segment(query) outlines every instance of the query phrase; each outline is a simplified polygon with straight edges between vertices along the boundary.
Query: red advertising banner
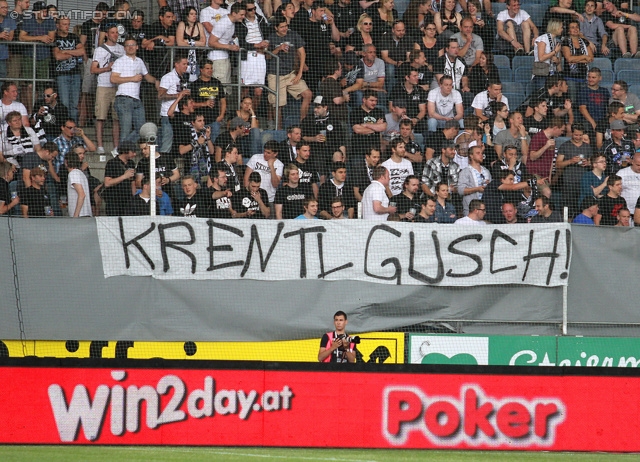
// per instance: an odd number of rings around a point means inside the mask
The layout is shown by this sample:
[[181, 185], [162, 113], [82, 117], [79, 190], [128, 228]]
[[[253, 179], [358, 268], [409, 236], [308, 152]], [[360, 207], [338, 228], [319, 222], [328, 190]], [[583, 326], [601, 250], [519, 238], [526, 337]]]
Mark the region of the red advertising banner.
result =
[[640, 377], [409, 373], [340, 372], [315, 371], [47, 367], [0, 367], [0, 433], [0, 443], [194, 445], [404, 448], [453, 448], [600, 451], [640, 451]]

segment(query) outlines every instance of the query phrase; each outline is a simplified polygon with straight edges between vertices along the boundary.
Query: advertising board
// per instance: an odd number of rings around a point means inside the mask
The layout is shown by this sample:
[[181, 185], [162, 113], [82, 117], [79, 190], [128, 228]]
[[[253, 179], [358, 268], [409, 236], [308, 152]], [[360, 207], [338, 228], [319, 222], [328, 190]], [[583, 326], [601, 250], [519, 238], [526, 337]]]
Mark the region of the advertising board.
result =
[[[0, 419], [11, 424], [0, 426], [0, 443], [171, 445], [198, 445], [323, 447], [513, 449], [565, 451], [640, 451], [639, 379], [633, 370], [627, 370], [628, 376], [597, 376], [595, 369], [584, 369], [581, 376], [567, 371], [552, 373], [557, 368], [442, 368], [437, 373], [423, 366], [407, 372], [390, 372], [389, 366], [367, 366], [379, 372], [349, 371], [315, 365], [304, 370], [252, 369], [236, 362], [232, 369], [215, 368], [211, 363], [189, 362], [155, 362], [156, 368], [143, 368], [128, 360], [112, 364], [121, 367], [0, 366]], [[340, 415], [349, 421], [347, 428], [332, 432]]]

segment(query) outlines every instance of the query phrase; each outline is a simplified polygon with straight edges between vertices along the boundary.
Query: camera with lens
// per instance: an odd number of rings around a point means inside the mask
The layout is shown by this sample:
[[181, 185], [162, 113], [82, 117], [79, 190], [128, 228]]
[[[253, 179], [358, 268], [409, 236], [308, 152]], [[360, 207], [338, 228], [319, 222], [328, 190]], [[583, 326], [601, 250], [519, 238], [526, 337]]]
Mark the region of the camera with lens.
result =
[[344, 340], [343, 347], [341, 348], [346, 349], [349, 347], [350, 343], [359, 344], [360, 344], [361, 340], [359, 336], [350, 337], [345, 334], [340, 334], [336, 336], [336, 340]]

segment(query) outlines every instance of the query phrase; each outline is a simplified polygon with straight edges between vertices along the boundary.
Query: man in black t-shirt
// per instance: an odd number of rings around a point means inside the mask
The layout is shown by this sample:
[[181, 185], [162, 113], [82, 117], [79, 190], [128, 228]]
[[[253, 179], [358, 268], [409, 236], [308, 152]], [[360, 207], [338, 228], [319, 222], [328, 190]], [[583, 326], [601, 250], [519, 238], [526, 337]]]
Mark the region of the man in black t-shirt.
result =
[[106, 203], [106, 212], [107, 216], [120, 216], [125, 215], [128, 211], [131, 200], [136, 191], [135, 184], [135, 171], [136, 166], [134, 160], [136, 153], [136, 145], [132, 142], [125, 141], [121, 143], [118, 149], [119, 155], [108, 161], [105, 167], [105, 176], [103, 197]]
[[233, 195], [232, 200], [232, 206], [235, 214], [234, 218], [245, 218], [262, 219], [269, 218], [270, 212], [268, 197], [267, 192], [260, 188], [261, 180], [261, 175], [257, 172], [252, 172], [249, 177], [249, 184], [248, 188], [244, 188], [238, 193]]
[[174, 22], [174, 14], [171, 8], [167, 6], [162, 6], [159, 11], [159, 20], [149, 26], [149, 36], [142, 41], [142, 48], [147, 51], [147, 57], [149, 65], [149, 71], [153, 77], [159, 80], [167, 73], [171, 71], [168, 55], [167, 46], [175, 46], [175, 38], [177, 26]]
[[121, 45], [124, 45], [124, 42], [130, 28], [130, 23], [127, 17], [130, 7], [128, 1], [124, 0], [116, 0], [113, 9], [116, 11], [108, 14], [106, 19], [100, 24], [100, 30], [99, 45], [103, 44], [106, 40], [107, 31], [113, 26], [117, 27], [118, 33], [118, 38], [116, 42]]
[[[161, 186], [165, 186], [176, 182], [180, 177], [180, 173], [173, 159], [156, 151], [156, 159], [155, 166], [156, 178], [161, 178]], [[138, 189], [140, 189], [145, 178], [148, 178], [150, 174], [150, 148], [148, 143], [144, 142], [140, 142], [139, 146], [143, 157], [138, 163], [136, 167], [136, 184]], [[167, 191], [172, 188], [167, 187]]]
[[174, 215], [184, 217], [196, 217], [205, 218], [209, 217], [211, 202], [211, 197], [199, 188], [193, 176], [187, 175], [182, 178], [182, 189], [184, 193], [184, 197], [176, 199], [174, 206]]
[[214, 143], [220, 133], [221, 127], [221, 123], [224, 119], [226, 111], [226, 99], [224, 90], [220, 81], [213, 77], [213, 61], [207, 60], [202, 64], [199, 78], [190, 85], [191, 95], [195, 103], [196, 113], [204, 115], [206, 125], [211, 127], [211, 138]]
[[347, 170], [345, 162], [334, 162], [331, 168], [332, 178], [321, 185], [318, 196], [319, 200], [319, 213], [321, 218], [326, 219], [331, 219], [331, 203], [335, 197], [340, 197], [347, 211], [349, 218], [354, 218], [355, 214], [356, 201], [354, 196], [353, 189], [347, 182]]
[[37, 167], [30, 171], [31, 186], [23, 190], [20, 199], [22, 215], [24, 218], [37, 217], [53, 216], [53, 211], [49, 197], [47, 194], [44, 186], [46, 173]]
[[376, 107], [378, 101], [377, 92], [370, 90], [363, 91], [362, 105], [358, 108], [353, 110], [350, 116], [350, 122], [353, 131], [352, 142], [352, 149], [355, 158], [363, 156], [373, 147], [380, 148], [380, 134], [386, 130], [385, 113], [380, 109]]
[[321, 179], [321, 175], [318, 169], [316, 162], [311, 159], [311, 150], [310, 143], [302, 140], [297, 146], [297, 155], [293, 163], [299, 170], [299, 183], [307, 186], [312, 191], [313, 197], [318, 197], [319, 185]]
[[229, 130], [221, 133], [217, 138], [214, 145], [215, 151], [215, 159], [217, 163], [222, 160], [224, 153], [230, 146], [234, 146], [238, 149], [240, 157], [242, 157], [243, 153], [239, 151], [240, 147], [239, 138], [248, 135], [250, 131], [249, 123], [248, 123], [239, 117], [234, 117], [229, 123]]
[[615, 226], [618, 222], [618, 212], [622, 209], [627, 207], [627, 201], [621, 196], [623, 179], [617, 175], [610, 175], [607, 181], [608, 193], [600, 198], [598, 202], [599, 207], [598, 212], [594, 220], [597, 225]]
[[285, 183], [280, 185], [276, 192], [274, 203], [275, 203], [276, 219], [293, 219], [304, 213], [303, 204], [305, 200], [314, 197], [310, 187], [308, 183], [300, 183], [300, 171], [295, 164], [288, 164], [284, 169], [284, 175]]
[[414, 175], [410, 175], [405, 178], [403, 186], [403, 192], [392, 197], [390, 201], [395, 203], [399, 219], [403, 221], [413, 221], [415, 217], [421, 210], [421, 203], [418, 196], [420, 185], [420, 181], [418, 177]]
[[365, 154], [364, 159], [358, 159], [351, 162], [350, 169], [350, 179], [349, 181], [353, 188], [355, 198], [358, 202], [362, 201], [362, 196], [367, 187], [370, 185], [373, 180], [373, 169], [380, 163], [381, 157], [380, 148], [372, 148]]
[[212, 182], [211, 187], [207, 188], [206, 192], [211, 195], [212, 201], [210, 205], [210, 210], [208, 215], [211, 217], [225, 219], [232, 218], [233, 214], [231, 199], [234, 192], [227, 188], [228, 181], [227, 174], [224, 165], [218, 164], [212, 168], [210, 177]]

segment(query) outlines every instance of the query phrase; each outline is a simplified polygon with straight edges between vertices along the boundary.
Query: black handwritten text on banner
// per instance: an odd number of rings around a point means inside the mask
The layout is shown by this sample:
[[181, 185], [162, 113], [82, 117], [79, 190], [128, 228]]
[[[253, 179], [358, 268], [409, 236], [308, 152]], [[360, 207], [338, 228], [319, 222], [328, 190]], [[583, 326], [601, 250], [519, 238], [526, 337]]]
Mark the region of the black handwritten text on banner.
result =
[[400, 223], [375, 223], [358, 220], [339, 222], [289, 220], [285, 221], [186, 219], [167, 217], [127, 217], [117, 218], [99, 217], [97, 225], [105, 277], [124, 275], [137, 276], [151, 276], [161, 279], [219, 279], [292, 280], [306, 279], [353, 280], [402, 285], [474, 286], [478, 285], [521, 284], [552, 287], [567, 284], [571, 252], [571, 232], [568, 224], [489, 226], [435, 225]]

